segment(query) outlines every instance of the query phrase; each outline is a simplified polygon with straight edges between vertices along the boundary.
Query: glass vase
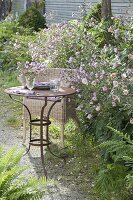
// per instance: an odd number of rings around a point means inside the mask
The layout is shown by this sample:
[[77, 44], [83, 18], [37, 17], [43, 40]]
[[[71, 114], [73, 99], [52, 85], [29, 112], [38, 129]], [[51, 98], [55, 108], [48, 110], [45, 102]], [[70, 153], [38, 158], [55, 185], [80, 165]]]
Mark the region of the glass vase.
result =
[[32, 77], [29, 76], [27, 77], [26, 78], [26, 85], [29, 90], [32, 90], [34, 87], [35, 81], [35, 77], [30, 76]]
[[20, 74], [18, 77], [18, 79], [21, 84], [25, 89], [26, 87], [26, 78], [24, 74]]
[[50, 90], [54, 92], [55, 92], [59, 91], [60, 83], [58, 79], [53, 79], [55, 80], [50, 80]]

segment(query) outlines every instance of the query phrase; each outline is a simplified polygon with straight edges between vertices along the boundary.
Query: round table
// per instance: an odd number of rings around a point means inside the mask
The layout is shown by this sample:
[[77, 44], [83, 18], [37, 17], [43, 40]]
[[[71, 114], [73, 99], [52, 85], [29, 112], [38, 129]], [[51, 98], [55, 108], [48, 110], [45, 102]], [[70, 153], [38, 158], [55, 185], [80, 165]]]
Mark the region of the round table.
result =
[[[22, 104], [27, 110], [28, 111], [30, 120], [29, 119], [30, 131], [30, 136], [29, 147], [26, 153], [30, 150], [30, 147], [31, 145], [36, 146], [40, 146], [41, 157], [44, 174], [46, 177], [47, 179], [47, 172], [45, 166], [44, 156], [43, 151], [43, 147], [47, 145], [48, 149], [54, 156], [59, 157], [52, 152], [49, 146], [51, 142], [50, 143], [49, 137], [49, 133], [48, 129], [51, 122], [49, 119], [50, 113], [53, 107], [57, 102], [61, 101], [64, 97], [75, 94], [76, 92], [74, 89], [70, 88], [60, 88], [59, 91], [54, 92], [50, 90], [38, 89], [34, 89], [30, 91], [29, 89], [26, 89], [22, 86], [15, 86], [17, 87], [13, 87], [5, 89], [5, 91], [10, 97], [12, 99]], [[39, 100], [44, 100], [44, 104], [41, 109], [40, 118], [38, 119], [32, 119], [32, 117], [29, 109], [22, 101], [17, 98], [14, 98], [14, 96], [22, 96], [28, 98]], [[39, 139], [32, 139], [32, 126], [40, 126], [40, 135]], [[53, 102], [50, 107], [46, 116], [44, 116], [44, 110], [47, 105], [48, 100]], [[47, 127], [46, 128], [46, 134], [44, 139], [43, 126]], [[65, 159], [63, 156], [62, 158], [65, 160]]]

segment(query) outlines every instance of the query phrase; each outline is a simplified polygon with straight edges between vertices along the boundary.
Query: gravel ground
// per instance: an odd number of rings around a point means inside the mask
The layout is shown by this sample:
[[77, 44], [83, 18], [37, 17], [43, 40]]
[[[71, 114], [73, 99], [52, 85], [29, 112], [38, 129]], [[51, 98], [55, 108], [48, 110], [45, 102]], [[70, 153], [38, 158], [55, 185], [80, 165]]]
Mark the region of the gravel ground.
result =
[[[79, 190], [79, 185], [75, 184], [72, 180], [73, 179], [69, 179], [69, 176], [72, 176], [72, 174], [64, 169], [63, 165], [64, 165], [62, 161], [59, 159], [57, 159], [56, 164], [51, 161], [53, 160], [47, 159], [46, 162], [46, 166], [48, 174], [48, 181], [47, 192], [43, 198], [42, 200], [91, 200], [93, 199], [85, 196], [84, 196], [83, 192]], [[4, 124], [4, 117], [2, 116], [0, 120], [1, 121], [0, 126], [0, 142], [4, 147], [7, 151], [8, 150], [15, 145], [17, 145], [18, 149], [24, 148], [28, 147], [28, 141], [27, 141], [25, 146], [23, 146], [22, 141], [22, 130], [20, 129], [9, 127]], [[43, 175], [43, 171], [41, 166], [40, 153], [39, 148], [37, 147], [32, 146], [30, 152], [22, 158], [21, 163], [21, 164], [30, 166], [29, 167], [29, 169], [24, 173], [26, 173], [31, 176], [34, 176], [39, 177]], [[47, 154], [47, 151], [45, 151], [44, 154]]]

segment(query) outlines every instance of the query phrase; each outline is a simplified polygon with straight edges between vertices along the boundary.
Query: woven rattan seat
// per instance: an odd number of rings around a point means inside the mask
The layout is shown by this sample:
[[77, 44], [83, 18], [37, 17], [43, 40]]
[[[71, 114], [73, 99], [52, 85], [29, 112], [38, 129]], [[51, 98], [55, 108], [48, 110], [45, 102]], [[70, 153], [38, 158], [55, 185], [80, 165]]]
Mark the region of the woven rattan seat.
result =
[[[63, 146], [64, 144], [64, 126], [66, 122], [67, 122], [69, 118], [75, 118], [75, 103], [74, 98], [75, 97], [71, 96], [63, 99], [56, 103], [57, 104], [53, 107], [51, 112], [50, 117], [61, 124], [61, 140]], [[73, 77], [76, 73], [76, 70], [67, 69], [57, 68], [47, 68], [45, 74], [41, 74], [37, 76], [36, 81], [48, 82], [49, 81], [56, 78], [60, 78], [61, 77], [61, 73], [65, 70], [65, 74], [71, 74]], [[23, 103], [28, 107], [31, 113], [31, 115], [35, 117], [40, 116], [41, 109], [44, 104], [44, 103], [43, 99], [32, 99], [25, 97], [23, 99]], [[27, 111], [24, 106], [23, 109], [23, 123], [24, 131], [23, 138], [23, 142], [25, 142], [26, 136], [26, 120], [27, 120], [29, 116]], [[45, 108], [45, 112], [47, 115], [47, 112], [52, 103], [53, 103], [54, 99], [49, 99], [48, 102], [47, 107]], [[66, 80], [65, 78], [65, 82], [68, 78], [68, 76]]]

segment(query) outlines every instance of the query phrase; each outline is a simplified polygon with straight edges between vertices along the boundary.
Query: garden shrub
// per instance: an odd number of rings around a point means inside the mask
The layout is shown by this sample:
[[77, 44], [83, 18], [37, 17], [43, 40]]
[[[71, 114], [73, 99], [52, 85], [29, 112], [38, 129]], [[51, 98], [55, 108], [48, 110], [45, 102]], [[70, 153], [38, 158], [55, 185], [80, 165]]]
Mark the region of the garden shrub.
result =
[[[86, 133], [93, 134], [98, 141], [105, 140], [111, 136], [111, 133], [105, 128], [107, 124], [119, 130], [123, 130], [131, 135], [133, 134], [131, 126], [129, 122], [132, 115], [133, 108], [132, 101], [132, 75], [133, 73], [132, 68], [133, 58], [132, 51], [133, 53], [132, 36], [132, 21], [123, 20], [123, 19], [114, 18], [111, 23], [113, 24], [102, 21], [99, 23], [92, 23], [93, 19], [91, 19], [89, 23], [93, 27], [86, 32], [86, 29], [81, 29], [82, 23], [74, 21], [61, 25], [53, 25], [37, 34], [37, 42], [30, 42], [30, 50], [32, 59], [44, 62], [47, 60], [48, 67], [77, 68], [78, 72], [77, 77], [73, 77], [73, 81], [79, 86], [78, 91], [80, 91], [77, 100], [78, 107], [77, 108], [77, 112], [81, 121], [81, 126]], [[110, 33], [111, 40], [107, 37], [106, 39], [106, 33]]]
[[[80, 92], [80, 103], [79, 110], [84, 110], [84, 118], [82, 122], [84, 126], [89, 127], [89, 132], [95, 135], [96, 139], [104, 140], [111, 136], [106, 129], [106, 123], [120, 130], [124, 130], [131, 135], [133, 134], [130, 122], [130, 118], [132, 117], [133, 106], [131, 102], [132, 102], [132, 70], [133, 58], [132, 51], [133, 53], [132, 36], [132, 21], [128, 22], [118, 19], [120, 20], [114, 18], [113, 25], [106, 30], [111, 31], [113, 41], [109, 44], [105, 44], [103, 48], [100, 48], [99, 45], [102, 41], [102, 37], [97, 38], [96, 34], [97, 28], [101, 29], [101, 24], [93, 28], [92, 36], [91, 40], [94, 45], [89, 46], [91, 50], [87, 49], [92, 53], [84, 52], [83, 54], [85, 55], [87, 61], [83, 60], [80, 68], [81, 80], [84, 85], [81, 85]], [[81, 117], [81, 112], [79, 111]]]
[[9, 71], [15, 71], [17, 68], [17, 62], [21, 62], [23, 63], [31, 60], [31, 57], [29, 53], [28, 52], [28, 42], [32, 40], [34, 40], [34, 36], [26, 36], [14, 35], [10, 41], [11, 42], [7, 42], [3, 43], [3, 45], [0, 51], [0, 68], [4, 71], [8, 70]]
[[20, 17], [18, 21], [19, 21], [20, 26], [23, 26], [27, 28], [31, 28], [35, 31], [39, 31], [39, 29], [46, 28], [46, 22], [45, 18], [36, 8], [32, 7], [30, 7], [30, 8], [26, 10], [26, 12], [22, 15]]
[[31, 35], [33, 34], [30, 29], [25, 28], [21, 26], [18, 26], [18, 25], [17, 21], [1, 21], [0, 24], [0, 44], [2, 44], [2, 43], [7, 41], [11, 39], [13, 35], [17, 34], [16, 33], [18, 34], [28, 36], [26, 35]]
[[93, 18], [89, 21], [91, 28], [86, 33], [86, 29], [81, 28], [82, 23], [75, 21], [70, 22], [66, 24], [61, 24], [53, 25], [47, 29], [41, 31], [36, 35], [37, 39], [36, 41], [29, 44], [30, 48], [29, 49], [32, 59], [38, 61], [47, 62], [47, 67], [77, 68], [78, 74], [73, 80], [77, 86], [79, 92], [77, 100], [77, 112], [81, 121], [81, 126], [86, 133], [93, 134], [98, 141], [105, 140], [111, 136], [111, 132], [105, 128], [107, 124], [119, 130], [123, 130], [132, 136], [133, 132], [129, 122], [132, 115], [133, 108], [132, 99], [132, 76], [133, 72], [132, 67], [133, 60], [132, 29], [132, 20], [125, 20], [114, 17], [112, 20], [111, 24], [106, 21], [102, 21], [99, 23], [94, 23]]
[[39, 12], [43, 14], [44, 9], [45, 5], [45, 2], [42, 0], [40, 0], [37, 2], [38, 1], [32, 2], [32, 6], [36, 8], [38, 11], [39, 9]]
[[3, 42], [5, 42], [10, 39], [15, 32], [17, 32], [16, 23], [17, 22], [4, 22], [6, 21], [2, 22], [4, 21], [0, 22], [0, 40], [1, 46]]
[[5, 21], [7, 20], [0, 22], [0, 69], [5, 70], [15, 70], [17, 67], [17, 62], [19, 61], [24, 62], [31, 59], [28, 53], [28, 43], [30, 40], [34, 40], [34, 35], [31, 31], [31, 30], [18, 25], [17, 21]]
[[[100, 140], [104, 140], [110, 137], [111, 133], [104, 127], [108, 124], [122, 131], [122, 129], [132, 135], [132, 131], [130, 122], [127, 127], [126, 125], [132, 116], [132, 110], [133, 110], [131, 101], [132, 87], [132, 59], [132, 21], [127, 22], [122, 19], [113, 18], [112, 25], [111, 27], [109, 23], [102, 21], [98, 24], [94, 23], [92, 28], [86, 34], [86, 30], [80, 29], [80, 23], [76, 22], [63, 25], [55, 25], [50, 27], [44, 34], [48, 34], [45, 44], [47, 44], [42, 53], [39, 51], [39, 56], [48, 59], [50, 66], [58, 67], [75, 68], [79, 69], [78, 74], [74, 81], [78, 81], [80, 94], [77, 100], [78, 104], [80, 104], [77, 108], [81, 121], [81, 125], [86, 133], [90, 133], [94, 134], [96, 139]], [[106, 32], [110, 34], [112, 39], [106, 38]], [[42, 35], [39, 34], [40, 41]], [[90, 19], [90, 23], [92, 26], [92, 22]], [[38, 46], [34, 44], [34, 48]]]
[[19, 34], [17, 35], [13, 35], [11, 39], [9, 41], [2, 43], [0, 50], [0, 67], [3, 71], [7, 70], [9, 71], [13, 71], [17, 69], [17, 62], [24, 62], [29, 61], [31, 60], [31, 56], [28, 53], [28, 41], [33, 40], [34, 36], [20, 36]]
[[100, 22], [102, 17], [101, 16], [101, 3], [96, 3], [98, 4], [95, 4], [90, 13], [85, 17], [85, 21], [87, 22], [87, 20], [89, 24], [89, 20], [92, 18], [93, 18], [97, 21]]
[[[80, 24], [80, 23], [76, 21], [72, 21], [67, 24], [53, 24], [47, 29], [45, 29], [37, 33], [37, 42], [33, 43], [32, 41], [30, 45], [31, 46], [30, 50], [31, 54], [34, 59], [41, 60], [42, 62], [46, 62], [47, 60], [48, 67], [70, 68], [75, 68], [77, 63], [75, 54], [78, 49], [80, 50], [81, 46], [80, 41], [81, 43], [81, 39], [80, 32], [78, 31]], [[74, 64], [70, 66], [69, 62], [71, 62], [71, 61], [72, 56], [74, 58], [75, 64]]]

